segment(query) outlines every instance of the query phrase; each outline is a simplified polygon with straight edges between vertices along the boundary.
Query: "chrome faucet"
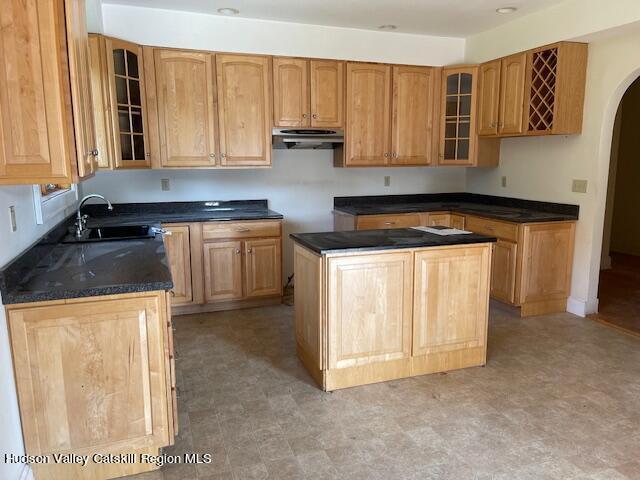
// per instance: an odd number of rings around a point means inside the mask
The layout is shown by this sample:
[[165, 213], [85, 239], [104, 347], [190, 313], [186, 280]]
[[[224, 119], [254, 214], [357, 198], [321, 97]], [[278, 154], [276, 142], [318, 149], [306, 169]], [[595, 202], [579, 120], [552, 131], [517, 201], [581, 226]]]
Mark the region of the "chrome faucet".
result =
[[82, 198], [79, 204], [77, 211], [75, 227], [76, 227], [76, 236], [81, 237], [86, 227], [86, 223], [89, 215], [82, 215], [81, 210], [83, 206], [86, 201], [93, 198], [97, 198], [103, 200], [107, 205], [108, 210], [111, 211], [113, 210], [113, 206], [110, 201], [103, 196], [98, 194], [89, 194]]

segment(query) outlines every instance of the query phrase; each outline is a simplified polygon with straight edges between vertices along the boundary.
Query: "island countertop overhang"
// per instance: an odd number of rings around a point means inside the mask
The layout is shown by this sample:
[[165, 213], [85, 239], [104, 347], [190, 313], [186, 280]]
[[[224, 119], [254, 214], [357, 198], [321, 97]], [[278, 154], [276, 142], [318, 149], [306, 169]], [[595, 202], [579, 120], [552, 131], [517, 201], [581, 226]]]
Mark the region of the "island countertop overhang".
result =
[[472, 233], [453, 235], [440, 235], [411, 228], [402, 228], [400, 229], [385, 229], [329, 232], [303, 233], [289, 234], [293, 241], [319, 255], [323, 255], [350, 252], [359, 252], [423, 248], [428, 247], [438, 247], [487, 243], [494, 243], [498, 240], [494, 237]]

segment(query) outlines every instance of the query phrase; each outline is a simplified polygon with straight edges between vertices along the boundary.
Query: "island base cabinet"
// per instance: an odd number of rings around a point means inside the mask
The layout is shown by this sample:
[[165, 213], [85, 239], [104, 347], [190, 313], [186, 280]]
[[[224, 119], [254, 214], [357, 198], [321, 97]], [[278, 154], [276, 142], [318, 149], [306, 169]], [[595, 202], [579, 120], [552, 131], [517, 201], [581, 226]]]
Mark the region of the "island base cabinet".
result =
[[392, 252], [360, 252], [319, 255], [297, 244], [294, 249], [295, 289], [295, 329], [298, 356], [318, 385], [326, 391], [425, 374], [486, 364], [486, 342], [492, 244], [408, 249]]
[[34, 465], [35, 479], [105, 479], [147, 471], [158, 468], [153, 464], [141, 462], [138, 454], [134, 463], [102, 465], [90, 461], [94, 454], [158, 453], [159, 448], [172, 443], [175, 428], [170, 386], [175, 383], [171, 369], [173, 354], [169, 338], [169, 324], [166, 292], [147, 292], [140, 294], [119, 295], [18, 305], [7, 307], [15, 373], [26, 454], [33, 455], [72, 454], [89, 456], [90, 460], [84, 468], [77, 465], [44, 464]]

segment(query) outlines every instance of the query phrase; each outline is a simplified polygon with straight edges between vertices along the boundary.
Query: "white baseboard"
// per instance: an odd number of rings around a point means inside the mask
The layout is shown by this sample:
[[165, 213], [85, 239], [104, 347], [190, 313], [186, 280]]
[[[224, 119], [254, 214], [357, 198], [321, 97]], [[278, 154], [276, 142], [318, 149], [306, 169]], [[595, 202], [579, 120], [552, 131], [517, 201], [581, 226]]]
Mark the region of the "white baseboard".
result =
[[567, 310], [568, 312], [578, 316], [583, 317], [593, 313], [597, 313], [598, 309], [598, 300], [597, 298], [585, 301], [586, 300], [578, 299], [573, 297], [569, 297], [567, 304]]
[[34, 480], [33, 472], [29, 465], [25, 463], [21, 472], [18, 480]]

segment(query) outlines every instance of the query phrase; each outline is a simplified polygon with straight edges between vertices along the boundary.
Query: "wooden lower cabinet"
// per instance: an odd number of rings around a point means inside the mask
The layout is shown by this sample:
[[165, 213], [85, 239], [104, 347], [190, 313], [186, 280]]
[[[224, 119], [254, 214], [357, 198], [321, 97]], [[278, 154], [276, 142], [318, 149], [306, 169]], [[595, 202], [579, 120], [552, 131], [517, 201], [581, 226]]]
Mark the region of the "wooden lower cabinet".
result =
[[196, 222], [187, 224], [167, 224], [163, 226], [169, 234], [165, 236], [165, 245], [174, 283], [172, 302], [176, 313], [180, 314], [256, 306], [268, 303], [280, 303], [282, 296], [282, 255], [281, 220], [256, 220], [247, 221]]
[[242, 250], [242, 241], [222, 241], [218, 242], [204, 243], [205, 300], [208, 302], [239, 299], [243, 297]]
[[466, 230], [497, 238], [494, 249], [491, 284], [491, 297], [520, 308], [521, 316], [539, 315], [566, 311], [566, 303], [570, 293], [575, 231], [575, 221], [567, 221], [532, 223], [517, 223], [449, 212], [424, 212], [378, 215], [352, 215], [334, 210], [334, 231], [400, 228], [405, 228], [417, 226], [444, 226]]
[[423, 374], [481, 365], [486, 362], [486, 337], [492, 244], [485, 244], [367, 252], [345, 252], [337, 254], [318, 255], [297, 244], [294, 248], [296, 287], [294, 291], [296, 343], [299, 358], [322, 389], [331, 390]]
[[449, 249], [428, 249], [415, 253], [415, 276], [413, 306], [413, 355], [428, 355], [457, 350], [465, 350], [477, 348], [486, 348], [486, 341], [488, 310], [490, 260], [491, 254], [490, 248], [479, 248], [474, 246]]
[[[112, 453], [158, 453], [158, 449], [172, 443], [175, 431], [171, 384], [175, 385], [175, 378], [171, 370], [172, 347], [169, 343], [170, 324], [165, 291], [33, 303], [7, 306], [7, 311], [26, 454], [33, 455]], [[47, 464], [33, 465], [36, 479], [103, 479], [142, 472], [159, 468], [151, 464], [98, 465], [89, 461], [88, 466]]]

